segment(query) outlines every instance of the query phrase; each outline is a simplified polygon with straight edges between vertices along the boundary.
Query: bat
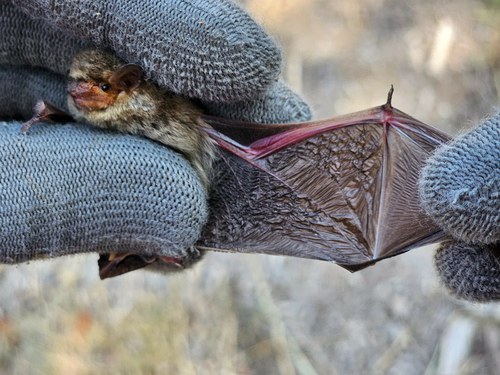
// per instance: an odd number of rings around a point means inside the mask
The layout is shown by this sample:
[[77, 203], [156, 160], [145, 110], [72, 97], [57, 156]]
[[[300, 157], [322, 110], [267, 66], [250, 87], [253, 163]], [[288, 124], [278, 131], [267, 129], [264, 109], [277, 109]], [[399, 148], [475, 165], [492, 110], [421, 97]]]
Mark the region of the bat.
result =
[[114, 55], [106, 51], [95, 49], [81, 51], [73, 59], [69, 72], [68, 95], [68, 108], [71, 115], [77, 120], [89, 123], [97, 127], [141, 135], [173, 148], [183, 154], [192, 164], [206, 189], [211, 179], [212, 165], [215, 158], [215, 146], [203, 129], [204, 123], [199, 120], [202, 110], [190, 100], [161, 89], [150, 81], [146, 80], [141, 67], [134, 64], [126, 64]]
[[[420, 246], [444, 240], [446, 236], [420, 208], [417, 184], [420, 171], [433, 150], [450, 139], [447, 135], [392, 107], [392, 86], [386, 104], [363, 111], [326, 120], [291, 124], [264, 125], [206, 116], [190, 101], [166, 92], [144, 78], [139, 66], [108, 58], [94, 58], [100, 54], [92, 50], [90, 55], [76, 57], [70, 76], [68, 103], [72, 115], [93, 125], [147, 136], [177, 149], [190, 160], [209, 192], [210, 214], [199, 241], [192, 247], [190, 255], [213, 250], [242, 253], [259, 253], [306, 258], [333, 262], [352, 272]], [[99, 261], [101, 278], [113, 277], [132, 270], [152, 265], [169, 269], [182, 269], [194, 263], [194, 256], [187, 259], [126, 253], [101, 254]], [[141, 96], [145, 107], [168, 106], [169, 110], [155, 111], [147, 118], [142, 110], [123, 110], [124, 104]], [[34, 116], [38, 121], [51, 118], [56, 111], [49, 111], [46, 116], [39, 113]], [[114, 107], [108, 116], [102, 119], [102, 108]], [[213, 170], [217, 170], [217, 178], [211, 178]], [[186, 144], [179, 147], [179, 139]]]

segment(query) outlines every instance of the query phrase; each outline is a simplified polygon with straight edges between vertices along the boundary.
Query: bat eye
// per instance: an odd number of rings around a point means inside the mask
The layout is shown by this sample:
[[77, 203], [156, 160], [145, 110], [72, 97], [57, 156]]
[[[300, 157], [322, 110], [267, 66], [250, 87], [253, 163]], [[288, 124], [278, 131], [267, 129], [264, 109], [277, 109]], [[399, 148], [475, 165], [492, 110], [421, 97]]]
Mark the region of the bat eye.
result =
[[101, 90], [105, 92], [109, 90], [110, 88], [111, 87], [107, 84], [104, 84], [100, 85]]

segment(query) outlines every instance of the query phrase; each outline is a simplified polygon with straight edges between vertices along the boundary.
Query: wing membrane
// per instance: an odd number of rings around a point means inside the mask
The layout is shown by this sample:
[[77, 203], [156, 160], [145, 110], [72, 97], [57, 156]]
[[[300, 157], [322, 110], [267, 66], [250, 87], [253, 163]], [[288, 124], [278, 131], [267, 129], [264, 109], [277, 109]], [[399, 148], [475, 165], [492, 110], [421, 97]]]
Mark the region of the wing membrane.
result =
[[[350, 270], [356, 270], [382, 259], [402, 253], [414, 247], [441, 240], [445, 236], [419, 208], [417, 182], [420, 171], [426, 159], [436, 147], [448, 140], [447, 136], [388, 105], [325, 121], [286, 125], [250, 125], [254, 131], [245, 139], [244, 124], [206, 117], [205, 121], [213, 128], [211, 135], [225, 151], [219, 163], [220, 175], [211, 196], [211, 216], [198, 245], [200, 249], [284, 255], [332, 261]], [[230, 146], [225, 142], [226, 136], [236, 134], [238, 141], [232, 140]], [[256, 132], [260, 138], [255, 139]]]

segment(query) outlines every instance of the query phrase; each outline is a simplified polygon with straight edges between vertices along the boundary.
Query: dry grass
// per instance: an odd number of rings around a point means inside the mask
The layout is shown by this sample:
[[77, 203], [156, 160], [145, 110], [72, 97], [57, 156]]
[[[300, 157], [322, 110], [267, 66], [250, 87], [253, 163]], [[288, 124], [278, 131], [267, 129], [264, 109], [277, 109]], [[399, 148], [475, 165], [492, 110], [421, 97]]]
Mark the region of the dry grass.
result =
[[[140, 271], [101, 283], [97, 276], [96, 256], [76, 257], [13, 267], [0, 266], [0, 374], [367, 374], [498, 374], [500, 319], [498, 306], [483, 307], [454, 301], [439, 285], [432, 266], [432, 248], [422, 248], [352, 275], [336, 266], [320, 262], [261, 256], [211, 254], [193, 270], [167, 278]], [[491, 112], [499, 105], [500, 75], [500, 5], [498, 1], [414, 1], [378, 0], [323, 1], [247, 0], [246, 5], [284, 47], [287, 63], [286, 78], [309, 99], [319, 118], [380, 105], [391, 82], [396, 86], [395, 106], [424, 121], [451, 132], [465, 127]]]

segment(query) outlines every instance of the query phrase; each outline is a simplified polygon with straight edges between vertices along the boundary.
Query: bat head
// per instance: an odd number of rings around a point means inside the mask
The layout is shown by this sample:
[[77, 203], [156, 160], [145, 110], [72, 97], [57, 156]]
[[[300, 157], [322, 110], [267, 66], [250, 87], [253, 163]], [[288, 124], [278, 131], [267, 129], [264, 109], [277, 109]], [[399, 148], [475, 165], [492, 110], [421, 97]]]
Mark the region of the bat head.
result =
[[140, 85], [143, 80], [143, 72], [141, 67], [135, 64], [126, 64], [121, 60], [109, 52], [98, 50], [87, 50], [77, 54], [73, 60], [69, 73], [69, 82], [67, 87], [68, 93], [68, 102], [70, 109], [85, 113], [96, 111], [104, 111], [118, 103], [126, 101], [128, 96]]

